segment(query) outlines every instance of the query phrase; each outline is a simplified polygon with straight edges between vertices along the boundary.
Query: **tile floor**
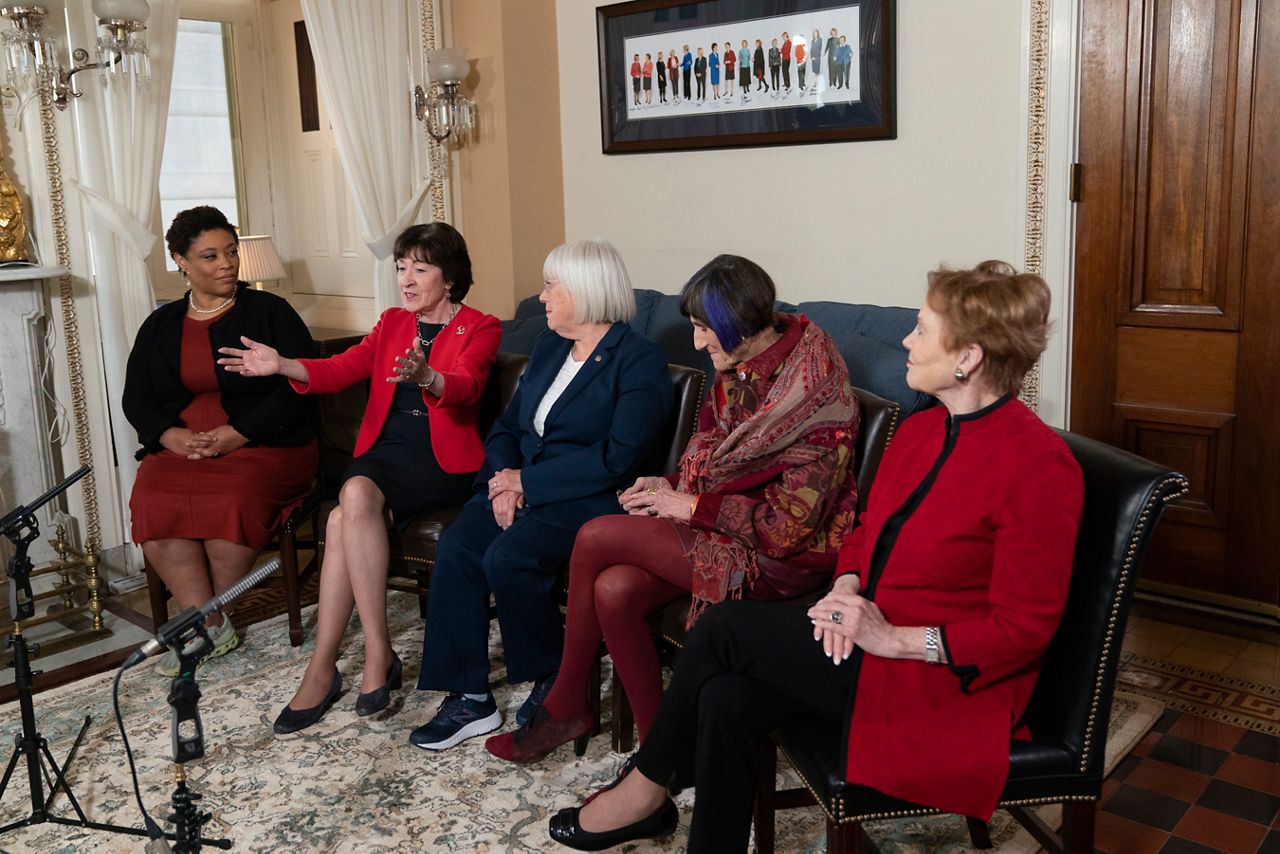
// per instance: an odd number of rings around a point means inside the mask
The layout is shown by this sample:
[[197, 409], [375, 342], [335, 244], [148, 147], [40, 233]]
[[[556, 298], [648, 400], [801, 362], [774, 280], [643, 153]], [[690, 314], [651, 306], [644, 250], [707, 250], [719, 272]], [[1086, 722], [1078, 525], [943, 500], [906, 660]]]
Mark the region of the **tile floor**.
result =
[[[1220, 851], [1247, 854], [1280, 854], [1280, 736], [1168, 708], [1155, 727], [1119, 765], [1104, 784], [1097, 817], [1095, 849], [1108, 854], [1191, 854]], [[1249, 681], [1274, 689], [1280, 685], [1280, 644], [1234, 637], [1133, 616], [1126, 632], [1124, 651], [1220, 675]]]

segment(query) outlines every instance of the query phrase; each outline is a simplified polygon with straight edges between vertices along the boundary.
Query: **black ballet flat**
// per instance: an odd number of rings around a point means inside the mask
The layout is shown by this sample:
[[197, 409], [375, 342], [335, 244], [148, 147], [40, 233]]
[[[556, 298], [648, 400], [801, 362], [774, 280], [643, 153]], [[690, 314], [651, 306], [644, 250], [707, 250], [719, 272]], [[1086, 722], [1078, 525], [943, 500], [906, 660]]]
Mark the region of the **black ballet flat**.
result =
[[552, 840], [572, 849], [586, 851], [599, 851], [636, 840], [668, 836], [675, 831], [679, 822], [679, 812], [673, 801], [668, 798], [654, 813], [634, 823], [611, 831], [594, 833], [583, 830], [579, 823], [580, 807], [566, 808], [553, 815], [549, 822], [549, 835]]
[[287, 705], [279, 714], [273, 725], [274, 732], [278, 734], [288, 734], [302, 730], [317, 723], [338, 698], [342, 690], [342, 685], [340, 673], [335, 666], [331, 686], [325, 698], [317, 705], [303, 710], [295, 710]]
[[355, 704], [356, 714], [361, 717], [369, 716], [385, 709], [390, 704], [390, 691], [400, 689], [402, 685], [402, 661], [393, 652], [393, 661], [389, 669], [386, 682], [378, 688], [371, 692], [358, 694]]

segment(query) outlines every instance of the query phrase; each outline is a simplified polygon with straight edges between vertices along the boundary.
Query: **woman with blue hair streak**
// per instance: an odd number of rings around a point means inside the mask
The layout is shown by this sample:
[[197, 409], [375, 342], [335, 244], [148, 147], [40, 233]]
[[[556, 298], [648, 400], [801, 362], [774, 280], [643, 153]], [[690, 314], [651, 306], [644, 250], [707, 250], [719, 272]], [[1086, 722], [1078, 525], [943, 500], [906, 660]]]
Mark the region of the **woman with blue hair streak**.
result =
[[729, 599], [775, 600], [796, 597], [828, 583], [842, 539], [852, 526], [858, 497], [852, 469], [859, 414], [844, 362], [830, 338], [804, 316], [775, 313], [775, 285], [763, 268], [744, 258], [721, 254], [695, 273], [682, 290], [681, 311], [690, 319], [695, 348], [708, 352], [717, 375], [676, 474], [641, 478], [618, 496], [626, 515], [599, 516], [579, 529], [572, 552], [564, 648], [558, 677], [540, 709], [518, 730], [491, 737], [485, 746], [494, 756], [521, 763], [539, 761], [560, 745], [592, 732], [587, 680], [602, 639], [608, 644], [617, 676], [625, 686], [642, 740], [659, 706], [662, 691], [658, 655], [645, 617], [651, 610], [691, 592], [690, 626], [709, 605]]

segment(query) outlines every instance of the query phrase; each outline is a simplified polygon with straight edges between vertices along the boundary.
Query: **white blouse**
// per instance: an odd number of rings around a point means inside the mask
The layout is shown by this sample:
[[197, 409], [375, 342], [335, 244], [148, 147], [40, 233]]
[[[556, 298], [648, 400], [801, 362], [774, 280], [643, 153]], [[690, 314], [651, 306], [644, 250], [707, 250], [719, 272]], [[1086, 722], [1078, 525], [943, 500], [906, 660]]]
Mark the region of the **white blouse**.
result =
[[533, 425], [536, 432], [540, 437], [544, 434], [545, 420], [552, 407], [577, 374], [585, 362], [578, 362], [574, 360], [571, 351], [566, 357], [557, 375], [546, 391], [533, 416]]

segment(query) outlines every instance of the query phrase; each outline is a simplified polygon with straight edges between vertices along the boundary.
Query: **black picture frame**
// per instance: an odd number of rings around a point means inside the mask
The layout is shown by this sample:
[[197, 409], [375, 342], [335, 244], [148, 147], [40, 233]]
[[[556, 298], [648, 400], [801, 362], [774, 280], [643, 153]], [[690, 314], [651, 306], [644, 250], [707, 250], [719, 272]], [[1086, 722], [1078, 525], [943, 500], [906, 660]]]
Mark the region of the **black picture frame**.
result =
[[[615, 154], [891, 139], [896, 138], [895, 0], [632, 0], [596, 8], [603, 153]], [[834, 88], [827, 55], [822, 56], [806, 84], [814, 91], [771, 94], [760, 90], [753, 66], [746, 100], [738, 84], [732, 104], [708, 97], [703, 101], [645, 103], [645, 97], [658, 101], [658, 74], [651, 75], [643, 97], [636, 92], [644, 77], [633, 78], [632, 60], [638, 50], [643, 69], [644, 55], [675, 48], [683, 67], [684, 46], [700, 42], [710, 60], [710, 40], [721, 34], [730, 41], [755, 33], [767, 54], [772, 38], [791, 25], [797, 27], [796, 40], [816, 28], [825, 51], [829, 28], [815, 24], [820, 20], [827, 23], [845, 22], [841, 34], [857, 32], [856, 46], [846, 37], [851, 50], [845, 74], [845, 88]], [[716, 58], [727, 89], [727, 67]], [[804, 61], [811, 73], [814, 67], [811, 49]], [[747, 37], [749, 52], [755, 60], [754, 38]], [[741, 63], [735, 63], [735, 84], [740, 81]], [[798, 85], [798, 66], [787, 69]], [[772, 69], [766, 69], [765, 86], [772, 83]]]

